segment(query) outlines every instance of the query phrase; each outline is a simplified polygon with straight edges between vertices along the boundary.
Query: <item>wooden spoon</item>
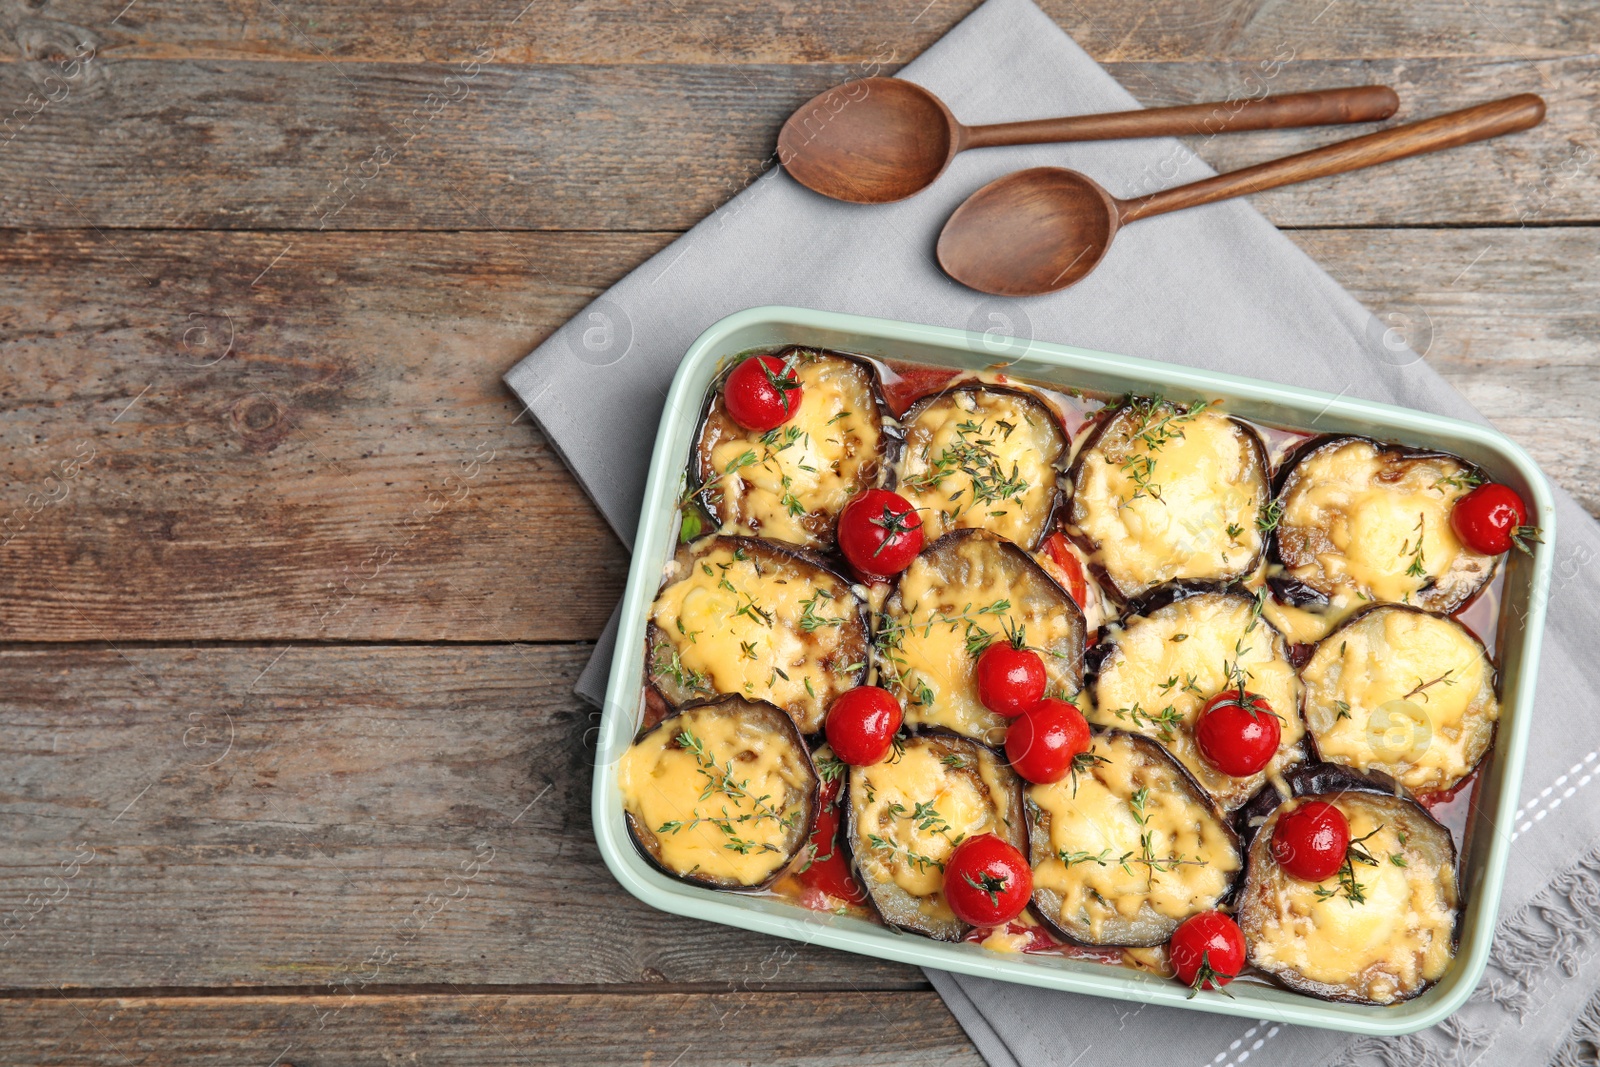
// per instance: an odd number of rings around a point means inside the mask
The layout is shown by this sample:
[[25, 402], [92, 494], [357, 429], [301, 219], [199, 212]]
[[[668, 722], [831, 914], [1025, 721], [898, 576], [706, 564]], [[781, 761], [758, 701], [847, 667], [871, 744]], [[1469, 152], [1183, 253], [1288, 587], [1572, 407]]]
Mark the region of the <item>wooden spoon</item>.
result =
[[935, 95], [916, 84], [896, 78], [876, 77], [854, 81], [819, 95], [797, 110], [785, 124], [778, 139], [778, 159], [798, 182], [826, 197], [857, 203], [886, 203], [908, 198], [934, 182], [957, 153], [966, 148], [1224, 132], [1372, 121], [1389, 118], [1399, 106], [1395, 92], [1386, 86], [1363, 86], [1242, 100], [971, 127], [962, 125]]
[[1119, 200], [1081, 172], [1044, 166], [1011, 173], [977, 190], [948, 218], [937, 243], [937, 260], [949, 276], [975, 290], [1003, 296], [1041, 295], [1068, 287], [1086, 276], [1101, 260], [1120, 226], [1139, 219], [1432, 152], [1531, 128], [1543, 121], [1545, 102], [1536, 95], [1522, 94], [1374, 133], [1134, 199]]

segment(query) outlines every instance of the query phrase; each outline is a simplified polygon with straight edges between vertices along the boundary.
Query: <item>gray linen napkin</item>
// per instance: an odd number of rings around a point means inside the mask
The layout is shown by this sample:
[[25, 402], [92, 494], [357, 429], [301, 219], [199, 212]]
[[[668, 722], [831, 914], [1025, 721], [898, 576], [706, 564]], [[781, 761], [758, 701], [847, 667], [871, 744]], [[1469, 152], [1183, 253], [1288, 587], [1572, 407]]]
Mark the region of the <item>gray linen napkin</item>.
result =
[[[931, 250], [942, 220], [974, 189], [1008, 171], [1047, 163], [1082, 169], [1125, 197], [1212, 173], [1174, 139], [996, 149], [962, 154], [935, 187], [904, 203], [875, 207], [845, 205], [814, 196], [775, 169], [623, 280], [509, 372], [508, 380], [622, 539], [631, 543], [658, 414], [681, 355], [700, 332], [721, 316], [753, 305], [783, 303], [1037, 338], [1254, 376], [1484, 421], [1451, 387], [1244, 201], [1217, 204], [1129, 227], [1097, 272], [1068, 292], [1023, 301], [988, 298], [953, 284], [936, 269]], [[1251, 1059], [1300, 1065], [1534, 1063], [1592, 1055], [1600, 1028], [1600, 1004], [1588, 1001], [1600, 978], [1600, 783], [1600, 716], [1596, 716], [1594, 651], [1600, 637], [1600, 528], [1564, 492], [1557, 492], [1560, 535], [1522, 812], [1499, 832], [1516, 835], [1491, 970], [1472, 1001], [1448, 1023], [1409, 1038], [1377, 1040], [1040, 990], [938, 972], [928, 974], [991, 1065], [1078, 1064], [1172, 1063], [1232, 1067]], [[900, 73], [936, 91], [964, 121], [976, 123], [1133, 108], [1137, 102], [1028, 0], [990, 0]], [[602, 702], [611, 640], [609, 631], [578, 686], [595, 703]]]

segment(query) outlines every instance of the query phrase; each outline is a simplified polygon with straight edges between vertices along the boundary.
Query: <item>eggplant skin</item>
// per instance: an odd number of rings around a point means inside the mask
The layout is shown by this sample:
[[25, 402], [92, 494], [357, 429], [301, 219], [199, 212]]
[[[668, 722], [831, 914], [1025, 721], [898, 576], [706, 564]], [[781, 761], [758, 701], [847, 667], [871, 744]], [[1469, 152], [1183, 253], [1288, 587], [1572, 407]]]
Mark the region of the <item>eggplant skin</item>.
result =
[[[1456, 877], [1456, 851], [1450, 833], [1415, 801], [1373, 788], [1373, 782], [1342, 769], [1315, 768], [1300, 775], [1302, 787], [1346, 782], [1354, 788], [1301, 793], [1278, 806], [1258, 828], [1250, 845], [1245, 881], [1235, 914], [1246, 941], [1248, 963], [1292, 990], [1325, 1000], [1382, 1006], [1403, 1002], [1421, 994], [1447, 972], [1453, 961], [1461, 913]], [[1362, 903], [1351, 903], [1337, 876], [1316, 887], [1287, 874], [1271, 855], [1271, 838], [1279, 819], [1287, 810], [1313, 799], [1331, 803], [1345, 812], [1356, 838], [1376, 828], [1367, 844], [1377, 865], [1354, 863], [1350, 867], [1368, 895]], [[1318, 937], [1341, 936], [1340, 955], [1361, 954], [1350, 974], [1328, 973], [1332, 950], [1318, 951]], [[1325, 900], [1317, 896], [1318, 889], [1335, 894]]]
[[[1163, 454], [1170, 458], [1182, 438], [1168, 438], [1159, 449], [1135, 452], [1128, 443], [1133, 430], [1150, 422], [1146, 411], [1179, 409], [1158, 397], [1128, 397], [1105, 413], [1079, 449], [1068, 474], [1072, 496], [1065, 512], [1068, 534], [1089, 555], [1097, 580], [1121, 603], [1133, 600], [1170, 581], [1196, 580], [1226, 584], [1238, 581], [1255, 570], [1265, 553], [1267, 539], [1258, 525], [1271, 495], [1269, 458], [1260, 436], [1249, 424], [1208, 407], [1174, 423], [1177, 432], [1201, 419], [1225, 423], [1239, 443], [1241, 466], [1231, 500], [1221, 498], [1218, 485], [1196, 485], [1193, 478], [1175, 481], [1162, 468]], [[1136, 488], [1124, 501], [1096, 500], [1091, 485], [1112, 478], [1126, 481], [1136, 475], [1156, 488], [1149, 492]], [[1155, 462], [1148, 470], [1128, 463], [1133, 455], [1149, 455]], [[1119, 516], [1127, 508], [1142, 519], [1134, 528]], [[1160, 497], [1163, 478], [1181, 492]], [[1103, 461], [1101, 468], [1091, 472], [1089, 463]]]
[[[1185, 856], [1202, 859], [1209, 869], [1223, 868], [1224, 877], [1216, 892], [1197, 896], [1184, 915], [1163, 915], [1145, 897], [1131, 918], [1118, 911], [1102, 924], [1098, 933], [1083, 915], [1064, 917], [1061, 892], [1049, 887], [1047, 873], [1062, 864], [1052, 840], [1052, 816], [1041, 801], [1066, 799], [1055, 791], [1073, 791], [1072, 778], [1050, 785], [1031, 785], [1024, 796], [1029, 825], [1030, 863], [1035, 873], [1033, 913], [1050, 932], [1062, 940], [1086, 946], [1149, 947], [1164, 944], [1185, 917], [1220, 906], [1234, 894], [1243, 866], [1243, 849], [1236, 832], [1199, 783], [1159, 743], [1141, 735], [1120, 730], [1098, 732], [1090, 751], [1110, 762], [1078, 773], [1104, 786], [1118, 763], [1130, 763], [1138, 768], [1137, 781], [1149, 791], [1146, 803], [1160, 805], [1165, 798], [1178, 796], [1187, 807], [1194, 825], [1202, 827], [1199, 836], [1221, 846], [1221, 854]], [[1093, 864], [1114, 876], [1122, 869], [1116, 854], [1102, 862], [1084, 858], [1078, 863]], [[1086, 853], [1104, 840], [1098, 838], [1066, 851]], [[1135, 878], [1145, 877], [1136, 857], [1129, 862]], [[1116, 794], [1131, 802], [1133, 794], [1125, 789], [1112, 789]], [[1091, 898], [1105, 903], [1100, 893], [1091, 891]], [[1153, 878], [1165, 878], [1165, 874], [1151, 871]], [[1154, 809], [1145, 818], [1158, 818]], [[1172, 869], [1185, 872], [1187, 864]], [[1078, 788], [1091, 788], [1085, 781]]]
[[[944, 941], [959, 941], [973, 928], [955, 917], [942, 899], [942, 863], [966, 834], [994, 833], [1027, 855], [1027, 832], [1021, 780], [995, 750], [949, 731], [929, 730], [911, 734], [896, 753], [876, 766], [850, 768], [844, 787], [845, 839], [856, 873], [880, 918], [890, 927]], [[943, 793], [947, 798], [957, 791], [981, 799], [984, 818], [965, 828], [951, 827], [948, 834], [932, 836], [918, 854], [933, 862], [917, 865], [875, 845], [868, 835], [897, 843], [918, 824], [912, 815], [917, 806]], [[897, 866], [908, 880], [920, 879], [932, 888], [925, 894], [914, 894], [896, 881]], [[898, 814], [884, 811], [889, 802], [899, 802], [905, 811]], [[895, 789], [897, 784], [916, 785], [915, 795]], [[954, 813], [948, 798], [944, 815]]]
[[[766, 888], [793, 866], [809, 839], [817, 814], [820, 780], [805, 744], [787, 713], [771, 704], [731, 696], [687, 707], [641, 734], [625, 756], [648, 760], [652, 748], [685, 751], [680, 738], [686, 730], [707, 748], [687, 786], [693, 794], [705, 789], [708, 795], [704, 812], [691, 801], [687, 810], [673, 809], [676, 820], [685, 823], [699, 816], [700, 827], [687, 826], [674, 832], [662, 825], [650, 826], [644, 818], [645, 802], [627, 791], [628, 774], [622, 774], [625, 819], [631, 838], [644, 856], [663, 873], [687, 883], [728, 890], [749, 891]], [[772, 849], [759, 847], [742, 854], [728, 842], [743, 839], [748, 842], [758, 835], [749, 827], [768, 828], [772, 817], [760, 815], [740, 821], [710, 822], [705, 818], [733, 811], [749, 814], [737, 798], [738, 787], [749, 784], [750, 766], [764, 754], [776, 757], [782, 793], [773, 792], [763, 806], [785, 824], [783, 833]], [[751, 882], [702, 868], [702, 862], [716, 867], [718, 858], [730, 860], [733, 853], [758, 856], [768, 871]], [[691, 852], [708, 857], [687, 867], [675, 863], [665, 847], [669, 836], [693, 834]], [[736, 752], [716, 745], [730, 730], [737, 736]], [[727, 781], [727, 767], [732, 766], [733, 791], [715, 784]]]
[[[645, 668], [648, 681], [671, 707], [680, 707], [724, 692], [771, 701], [787, 710], [804, 735], [821, 731], [829, 703], [843, 691], [865, 684], [872, 653], [866, 606], [848, 581], [813, 554], [795, 546], [756, 538], [715, 535], [679, 549], [650, 613]], [[715, 615], [684, 625], [691, 593], [721, 605]], [[777, 663], [770, 649], [782, 631], [784, 648], [803, 650], [804, 656]]]
[[[1499, 712], [1495, 668], [1478, 636], [1452, 618], [1405, 605], [1375, 603], [1350, 616], [1317, 644], [1300, 671], [1304, 683], [1303, 714], [1317, 759], [1382, 774], [1402, 784], [1412, 793], [1448, 792], [1469, 776], [1492, 749]], [[1356, 669], [1346, 671], [1348, 649]]]
[[[1451, 529], [1449, 515], [1454, 503], [1487, 477], [1481, 468], [1453, 454], [1383, 442], [1359, 435], [1329, 435], [1305, 441], [1286, 458], [1277, 477], [1275, 507], [1281, 514], [1271, 540], [1268, 559], [1284, 569], [1272, 581], [1281, 601], [1319, 611], [1370, 602], [1407, 603], [1447, 615], [1471, 600], [1492, 578], [1500, 557], [1480, 554], [1460, 543]], [[1338, 463], [1372, 466], [1363, 484], [1338, 480]], [[1412, 521], [1425, 522], [1426, 550], [1419, 555]], [[1371, 548], [1380, 558], [1362, 559], [1363, 548]], [[1422, 574], [1408, 573], [1415, 565]], [[1352, 574], [1368, 574], [1366, 581]]]
[[792, 347], [774, 354], [779, 358], [795, 358], [804, 388], [799, 410], [784, 426], [765, 434], [742, 428], [727, 412], [722, 393], [723, 376], [710, 398], [695, 437], [688, 479], [713, 522], [725, 532], [781, 540], [821, 550], [833, 547], [838, 514], [857, 493], [881, 485], [898, 450], [877, 368], [868, 360], [832, 352]]
[[[932, 541], [955, 529], [983, 527], [1030, 550], [1036, 550], [1053, 527], [1053, 520], [1064, 499], [1059, 485], [1071, 444], [1054, 410], [1034, 392], [1009, 386], [969, 383], [948, 387], [917, 401], [900, 420], [905, 437], [890, 484], [922, 512], [925, 535]], [[938, 455], [929, 454], [941, 429], [954, 424], [956, 436], [941, 446]], [[972, 472], [988, 487], [988, 500], [981, 499]], [[1013, 450], [1020, 448], [1025, 468]], [[1017, 434], [1032, 435], [1033, 445]]]
[[1027, 553], [1013, 543], [982, 529], [955, 530], [926, 547], [900, 576], [885, 604], [874, 645], [882, 685], [901, 698], [908, 726], [942, 727], [995, 746], [1003, 741], [1009, 721], [986, 708], [978, 697], [974, 675], [976, 659], [987, 641], [1002, 641], [1019, 627], [1029, 645], [1041, 651], [1051, 691], [1073, 695], [1082, 688], [1086, 625], [1082, 611], [1068, 593]]
[[[1289, 642], [1267, 619], [1255, 614], [1256, 599], [1238, 587], [1185, 581], [1162, 586], [1130, 604], [1130, 610], [1116, 624], [1103, 629], [1101, 642], [1088, 654], [1097, 667], [1086, 683], [1094, 699], [1086, 715], [1092, 724], [1137, 732], [1161, 742], [1227, 813], [1239, 808], [1266, 783], [1275, 780], [1305, 759], [1301, 681], [1291, 662]], [[1265, 698], [1282, 723], [1279, 750], [1267, 767], [1253, 775], [1237, 779], [1213, 768], [1200, 753], [1194, 733], [1201, 709], [1209, 699], [1229, 686], [1224, 664], [1242, 658], [1250, 675], [1249, 689]]]

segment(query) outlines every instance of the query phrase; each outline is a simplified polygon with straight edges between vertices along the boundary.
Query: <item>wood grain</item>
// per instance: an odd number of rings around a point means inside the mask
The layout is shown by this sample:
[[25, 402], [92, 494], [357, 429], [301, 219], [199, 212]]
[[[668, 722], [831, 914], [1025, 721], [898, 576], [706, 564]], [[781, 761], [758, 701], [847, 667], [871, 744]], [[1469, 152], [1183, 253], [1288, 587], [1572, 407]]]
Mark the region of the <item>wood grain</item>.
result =
[[[166, 227], [244, 229], [683, 229], [705, 216], [768, 166], [780, 126], [791, 111], [819, 91], [861, 71], [849, 64], [473, 67], [434, 64], [107, 60], [18, 127], [0, 164], [0, 227]], [[1588, 56], [1521, 63], [1498, 60], [1354, 61], [1260, 62], [1115, 64], [1109, 69], [1145, 104], [1169, 104], [1380, 81], [1401, 91], [1400, 122], [1520, 91], [1539, 91], [1551, 104], [1547, 123], [1518, 137], [1261, 195], [1254, 201], [1277, 225], [1298, 227], [1600, 221], [1600, 57]], [[1249, 133], [1192, 143], [1190, 148], [1223, 170], [1283, 155], [1351, 134], [1336, 130]], [[1118, 196], [1140, 195], [1173, 183], [1158, 167], [1145, 175], [1097, 175]], [[40, 75], [26, 64], [0, 64], [0, 99], [26, 99]], [[957, 105], [957, 117], [968, 124], [1046, 116], [978, 113]]]
[[[275, 7], [243, 1], [178, 0], [126, 10], [86, 0], [57, 0], [9, 26], [13, 56], [40, 51], [41, 22], [63, 36], [75, 29], [93, 32], [104, 55], [123, 58], [292, 59], [307, 61], [449, 61], [488, 43], [504, 62], [669, 63], [764, 63], [874, 61], [888, 48], [901, 62], [932, 44], [977, 5], [975, 0], [891, 0], [871, 4], [755, 5], [739, 0], [641, 6], [622, 0], [526, 6], [525, 0], [472, 0], [452, 6], [447, 19], [425, 0], [405, 0], [371, 9], [319, 0]], [[1595, 51], [1600, 38], [1600, 17], [1590, 5], [1541, 3], [1537, 0], [1475, 0], [1469, 7], [1447, 0], [1388, 0], [1354, 4], [1222, 4], [1200, 0], [1138, 5], [1107, 0], [1042, 0], [1041, 7], [1098, 61], [1270, 58], [1290, 46], [1306, 58], [1575, 55]]]
[[586, 639], [597, 635], [620, 595], [626, 566], [621, 547], [498, 378], [514, 361], [666, 237], [479, 234], [447, 240], [367, 235], [182, 235], [0, 234], [0, 255], [9, 266], [0, 285], [0, 430], [9, 444], [0, 460], [0, 638], [12, 640], [380, 639], [509, 640]]
[[373, 986], [693, 983], [716, 989], [923, 986], [913, 968], [668, 916], [632, 898], [601, 864], [589, 816], [595, 714], [570, 693], [589, 646], [471, 646], [46, 649], [0, 652], [7, 691], [0, 709], [0, 750], [7, 771], [0, 809], [0, 978], [6, 989], [299, 986], [346, 995]]
[[[498, 380], [500, 373], [608, 283], [671, 240], [674, 234], [333, 234], [117, 233], [0, 234], [0, 255], [14, 267], [0, 284], [0, 434], [11, 446], [0, 457], [0, 640], [570, 640], [595, 638], [623, 586], [625, 554]], [[1594, 228], [1294, 231], [1291, 236], [1409, 342], [1595, 513], [1600, 512], [1600, 273]], [[448, 507], [426, 511], [452, 475]], [[460, 464], [492, 451], [471, 481]], [[208, 367], [224, 350], [231, 323], [234, 352]]]
[[629, 1063], [710, 1067], [759, 1064], [801, 1067], [916, 1064], [983, 1067], [982, 1061], [933, 991], [889, 995], [850, 991], [817, 993], [454, 996], [163, 998], [51, 999], [0, 1001], [0, 1059], [33, 1067], [79, 1065], [91, 1060], [135, 1064], [222, 1062], [297, 1067], [391, 1067], [396, 1064], [577, 1067]]

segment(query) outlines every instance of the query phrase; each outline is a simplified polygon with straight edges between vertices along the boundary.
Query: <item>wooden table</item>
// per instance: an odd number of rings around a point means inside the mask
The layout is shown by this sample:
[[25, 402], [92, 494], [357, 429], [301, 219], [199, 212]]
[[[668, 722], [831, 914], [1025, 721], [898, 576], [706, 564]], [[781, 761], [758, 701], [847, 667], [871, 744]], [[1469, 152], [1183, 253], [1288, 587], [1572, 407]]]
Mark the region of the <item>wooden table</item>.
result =
[[[811, 94], [879, 63], [890, 71], [946, 32], [973, 0], [794, 3], [472, 0], [365, 5], [317, 0], [8, 0], [0, 100], [10, 112], [0, 153], [2, 495], [0, 502], [0, 924], [0, 1063], [464, 1064], [981, 1062], [918, 971], [667, 917], [631, 900], [598, 861], [587, 814], [593, 715], [569, 690], [624, 583], [625, 553], [500, 382], [502, 372], [599, 292], [736, 191], [766, 165], [781, 119]], [[1255, 203], [1585, 502], [1600, 511], [1600, 148], [1596, 134], [1600, 6], [1516, 0], [1048, 1], [1046, 10], [1147, 105], [1380, 80], [1401, 91], [1403, 119], [1521, 90], [1549, 98], [1545, 126], [1510, 141], [1258, 196]], [[1224, 168], [1341, 135], [1292, 132], [1195, 143], [1202, 157]]]

